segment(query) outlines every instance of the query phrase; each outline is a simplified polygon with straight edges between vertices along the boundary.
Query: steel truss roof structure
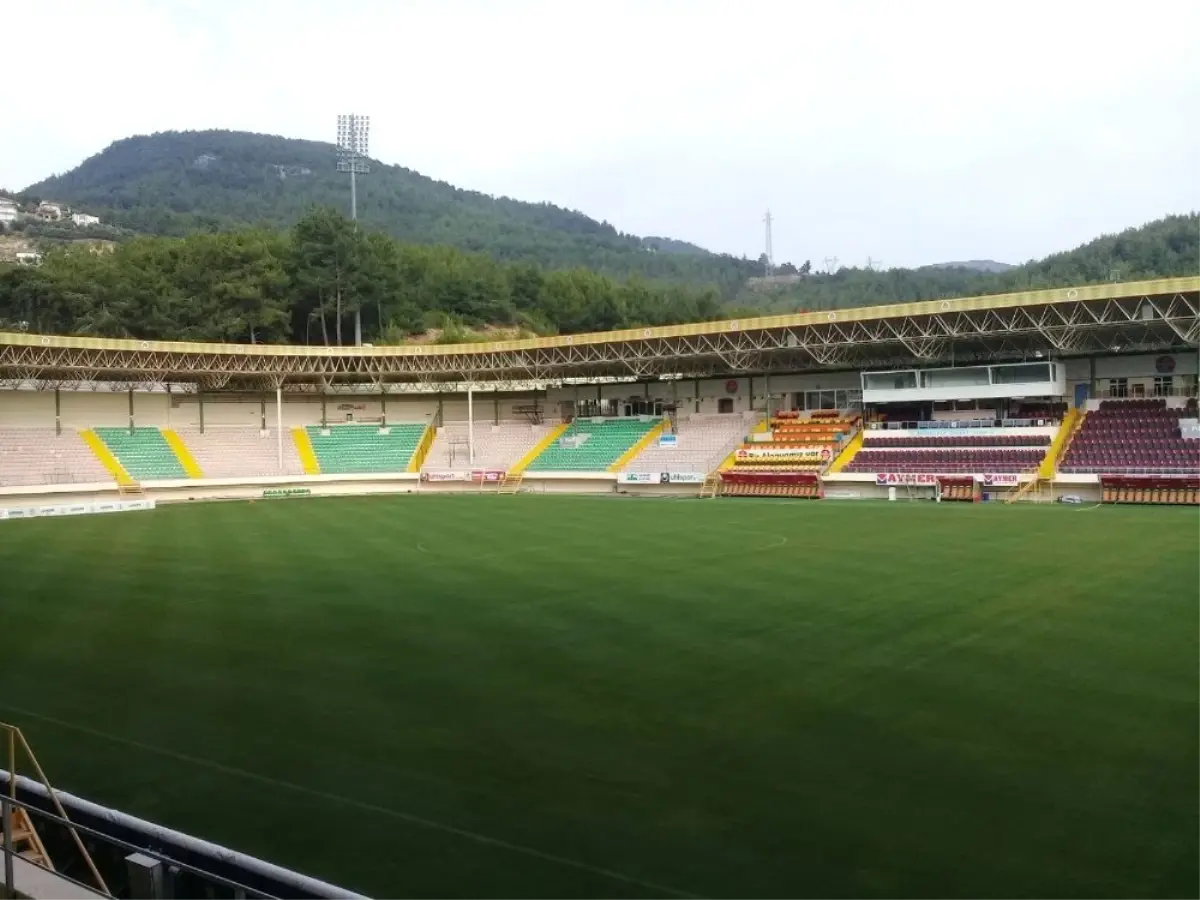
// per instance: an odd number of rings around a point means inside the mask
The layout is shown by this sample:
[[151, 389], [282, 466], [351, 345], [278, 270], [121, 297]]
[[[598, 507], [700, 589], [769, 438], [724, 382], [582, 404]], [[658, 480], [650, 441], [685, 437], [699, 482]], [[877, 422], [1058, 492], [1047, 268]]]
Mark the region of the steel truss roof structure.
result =
[[512, 341], [439, 346], [327, 347], [184, 343], [0, 333], [0, 386], [50, 388], [104, 382], [120, 388], [175, 384], [186, 389], [324, 391], [373, 389], [387, 391], [455, 389], [467, 383], [497, 387], [572, 379], [705, 377], [994, 362], [1025, 359], [1037, 353], [1057, 357], [1193, 349], [1200, 343], [1200, 275], [1134, 283], [1097, 285], [985, 297], [965, 298]]

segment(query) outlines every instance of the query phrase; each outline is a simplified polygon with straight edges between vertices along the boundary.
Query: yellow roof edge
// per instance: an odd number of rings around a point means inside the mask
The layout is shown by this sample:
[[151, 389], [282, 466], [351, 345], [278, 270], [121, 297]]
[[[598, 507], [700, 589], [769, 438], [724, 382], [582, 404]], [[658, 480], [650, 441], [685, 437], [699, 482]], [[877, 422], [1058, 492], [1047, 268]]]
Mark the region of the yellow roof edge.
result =
[[1147, 295], [1200, 292], [1200, 275], [1132, 282], [1090, 285], [1003, 294], [862, 307], [634, 329], [504, 341], [446, 345], [415, 345], [360, 347], [334, 347], [295, 345], [254, 345], [120, 339], [0, 332], [0, 346], [42, 346], [62, 348], [246, 356], [334, 356], [367, 358], [393, 356], [449, 356], [544, 349], [626, 341], [662, 339], [756, 330], [884, 319], [898, 317], [1052, 304], [1078, 300], [1105, 300]]

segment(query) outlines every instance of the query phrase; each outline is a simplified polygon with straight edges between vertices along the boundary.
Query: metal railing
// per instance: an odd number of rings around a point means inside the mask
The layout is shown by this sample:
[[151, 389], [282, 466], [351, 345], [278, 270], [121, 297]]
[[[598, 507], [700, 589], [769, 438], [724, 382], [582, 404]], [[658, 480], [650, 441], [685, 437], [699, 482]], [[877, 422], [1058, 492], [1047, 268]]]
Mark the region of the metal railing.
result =
[[991, 428], [1038, 427], [1046, 427], [1061, 424], [1061, 418], [1041, 417], [1040, 418], [964, 419], [872, 422], [867, 425], [868, 430], [877, 431], [920, 430], [965, 430]]
[[[203, 840], [98, 805], [53, 788], [20, 728], [0, 721], [0, 738], [7, 761], [7, 772], [0, 768], [0, 816], [2, 823], [3, 890], [6, 897], [15, 896], [16, 881], [44, 879], [53, 891], [51, 878], [61, 879], [59, 886], [70, 884], [101, 897], [161, 898], [195, 896], [232, 899], [290, 897], [365, 899], [362, 895]], [[89, 883], [65, 873], [55, 862], [68, 859], [68, 869]], [[33, 777], [17, 774], [18, 764], [26, 764]], [[113, 879], [116, 890], [110, 889], [100, 870]]]
[[1059, 473], [1066, 475], [1159, 475], [1177, 477], [1200, 476], [1200, 467], [1184, 465], [1175, 466], [1165, 465], [1147, 467], [1111, 465], [1097, 466], [1068, 464], [1058, 466]]
[[0, 721], [0, 730], [5, 738], [8, 778], [8, 795], [5, 810], [5, 840], [4, 847], [6, 888], [13, 897], [11, 877], [12, 857], [11, 804], [17, 803], [16, 798], [17, 771], [19, 758], [18, 747], [22, 750], [38, 780], [45, 788], [57, 815], [66, 822], [71, 837], [100, 893], [106, 896], [112, 896], [86, 848], [69, 819], [58, 797], [20, 728]]
[[[81, 833], [93, 840], [129, 853], [148, 858], [162, 866], [161, 875], [163, 882], [176, 879], [183, 872], [206, 883], [226, 889], [229, 897], [244, 900], [248, 898], [262, 898], [275, 900], [276, 896], [183, 862], [158, 851], [123, 840], [88, 826], [73, 822], [65, 816], [48, 812], [35, 805], [11, 796], [17, 778], [10, 776], [9, 781], [10, 792], [0, 796], [0, 812], [3, 822], [4, 883], [7, 897], [17, 897], [14, 870], [13, 825], [14, 809], [24, 810], [32, 819], [67, 829], [77, 838]], [[83, 883], [59, 871], [47, 867], [32, 860], [24, 859], [26, 863], [86, 890], [96, 892], [95, 886]], [[155, 896], [168, 897], [177, 896], [168, 883], [160, 883], [162, 891], [154, 892]], [[105, 886], [101, 893], [105, 896], [113, 896]], [[99, 873], [92, 868], [94, 877], [99, 878]]]

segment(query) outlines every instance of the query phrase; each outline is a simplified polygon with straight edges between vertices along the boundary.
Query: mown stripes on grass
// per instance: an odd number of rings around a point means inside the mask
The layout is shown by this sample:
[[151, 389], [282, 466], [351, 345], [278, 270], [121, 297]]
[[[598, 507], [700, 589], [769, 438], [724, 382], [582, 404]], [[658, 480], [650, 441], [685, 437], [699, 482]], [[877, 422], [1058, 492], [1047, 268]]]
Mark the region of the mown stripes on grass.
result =
[[490, 497], [362, 498], [161, 508], [149, 514], [0, 523], [0, 624], [17, 638], [0, 661], [0, 716], [20, 723], [61, 787], [362, 891], [391, 895], [629, 896], [676, 892], [703, 895], [1195, 895], [1197, 888], [1197, 525], [1192, 511], [763, 502], [655, 502], [521, 496], [500, 504]]

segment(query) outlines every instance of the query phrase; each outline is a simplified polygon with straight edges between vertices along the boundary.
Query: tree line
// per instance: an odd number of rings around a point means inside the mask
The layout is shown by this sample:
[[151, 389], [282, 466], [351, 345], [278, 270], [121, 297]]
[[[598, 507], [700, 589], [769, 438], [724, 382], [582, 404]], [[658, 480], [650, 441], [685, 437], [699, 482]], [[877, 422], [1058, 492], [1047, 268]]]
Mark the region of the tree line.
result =
[[526, 262], [507, 262], [446, 246], [403, 244], [386, 235], [365, 230], [330, 209], [314, 209], [287, 232], [249, 229], [194, 234], [178, 238], [139, 238], [119, 244], [109, 252], [63, 245], [48, 250], [40, 266], [0, 266], [0, 329], [148, 339], [341, 345], [354, 342], [354, 314], [362, 316], [365, 341], [393, 344], [433, 328], [458, 340], [480, 326], [503, 326], [531, 334], [565, 333], [660, 325], [717, 318], [722, 312], [718, 288], [631, 279], [623, 281], [585, 269], [550, 269]]
[[1200, 267], [1200, 215], [1172, 215], [1116, 234], [1104, 235], [1075, 248], [999, 272], [985, 272], [964, 268], [925, 267], [914, 269], [895, 268], [881, 271], [861, 268], [844, 268], [832, 274], [810, 275], [777, 289], [759, 292], [743, 291], [737, 299], [755, 311], [817, 310], [1035, 290], [1096, 283], [1136, 281], [1164, 277], [1196, 275]]

